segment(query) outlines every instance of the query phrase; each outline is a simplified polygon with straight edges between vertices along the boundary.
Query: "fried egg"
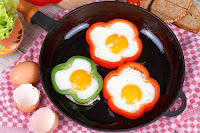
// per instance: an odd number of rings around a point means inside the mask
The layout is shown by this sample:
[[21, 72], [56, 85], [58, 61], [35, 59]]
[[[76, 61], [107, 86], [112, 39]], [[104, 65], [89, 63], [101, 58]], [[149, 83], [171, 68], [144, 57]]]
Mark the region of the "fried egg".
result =
[[106, 86], [107, 90], [112, 97], [112, 100], [115, 106], [121, 109], [131, 113], [134, 113], [138, 111], [142, 105], [152, 102], [155, 97], [155, 90], [154, 86], [150, 83], [145, 82], [145, 78], [144, 74], [139, 71], [129, 67], [128, 67], [121, 71], [119, 75], [111, 77], [108, 81]]
[[[55, 74], [55, 80], [56, 84], [60, 90], [64, 90], [73, 89], [79, 99], [86, 99], [92, 96], [97, 90], [99, 86], [97, 79], [92, 77], [91, 74], [91, 72], [92, 68], [90, 63], [86, 60], [79, 58], [75, 59], [74, 59], [73, 63], [72, 63], [70, 68], [58, 71]], [[69, 99], [75, 102], [70, 94], [65, 96], [69, 98]]]
[[122, 58], [131, 57], [135, 55], [138, 51], [139, 48], [136, 41], [134, 41], [135, 34], [133, 29], [131, 26], [124, 22], [116, 22], [111, 25], [112, 26], [107, 27], [103, 27], [99, 26], [95, 27], [91, 33], [90, 32], [90, 37], [92, 41], [95, 46], [95, 56], [101, 59], [111, 62], [117, 62], [121, 60]]

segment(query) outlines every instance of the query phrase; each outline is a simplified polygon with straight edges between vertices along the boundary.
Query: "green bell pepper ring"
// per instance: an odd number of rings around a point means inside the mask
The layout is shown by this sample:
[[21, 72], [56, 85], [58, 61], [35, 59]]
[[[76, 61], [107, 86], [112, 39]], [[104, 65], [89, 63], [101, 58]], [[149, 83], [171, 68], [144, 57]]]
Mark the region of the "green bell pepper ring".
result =
[[[90, 59], [86, 57], [82, 56], [75, 56], [71, 57], [71, 58], [67, 60], [67, 62], [60, 64], [54, 67], [51, 73], [51, 78], [53, 86], [56, 92], [60, 93], [58, 94], [67, 95], [71, 95], [74, 100], [78, 103], [80, 104], [84, 104], [89, 102], [95, 98], [101, 91], [103, 86], [103, 80], [101, 76], [97, 71], [97, 68], [94, 62]], [[81, 99], [78, 97], [77, 96], [76, 91], [72, 88], [70, 88], [66, 90], [60, 90], [57, 85], [55, 79], [55, 75], [57, 71], [66, 70], [70, 68], [75, 59], [83, 59], [87, 61], [91, 64], [91, 72], [89, 73], [91, 76], [91, 78], [95, 78], [97, 80], [98, 84], [98, 88], [94, 94], [88, 98], [86, 99]]]

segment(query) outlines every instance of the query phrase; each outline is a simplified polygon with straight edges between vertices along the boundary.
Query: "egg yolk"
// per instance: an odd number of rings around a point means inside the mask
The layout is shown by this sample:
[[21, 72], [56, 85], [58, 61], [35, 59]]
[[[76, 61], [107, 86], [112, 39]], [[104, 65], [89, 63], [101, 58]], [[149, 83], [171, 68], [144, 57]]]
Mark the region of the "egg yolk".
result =
[[90, 87], [91, 81], [91, 76], [84, 70], [77, 70], [73, 72], [70, 77], [70, 81], [72, 85], [73, 88], [77, 90], [85, 90], [89, 85]]
[[110, 48], [112, 52], [112, 53], [117, 54], [121, 53], [124, 49], [128, 48], [128, 39], [127, 41], [126, 37], [122, 36], [123, 35], [114, 34], [110, 36], [106, 39], [106, 45], [113, 44]]
[[121, 95], [122, 99], [125, 99], [127, 104], [134, 104], [141, 99], [142, 95], [142, 93], [139, 87], [135, 85], [126, 85], [122, 90]]

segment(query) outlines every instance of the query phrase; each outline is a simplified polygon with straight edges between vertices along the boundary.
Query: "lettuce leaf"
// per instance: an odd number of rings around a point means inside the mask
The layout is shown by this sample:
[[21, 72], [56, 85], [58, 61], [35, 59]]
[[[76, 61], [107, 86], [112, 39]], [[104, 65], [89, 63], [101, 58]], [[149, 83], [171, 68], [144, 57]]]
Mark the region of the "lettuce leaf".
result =
[[0, 0], [1, 1], [3, 2], [5, 7], [6, 7], [7, 11], [11, 12], [12, 13], [16, 12], [17, 10], [17, 6], [19, 2], [19, 0]]
[[15, 18], [16, 20], [17, 14], [15, 13], [17, 10], [17, 6], [19, 2], [19, 0], [0, 0], [0, 40], [7, 38], [8, 38], [11, 32], [14, 27], [15, 23]]

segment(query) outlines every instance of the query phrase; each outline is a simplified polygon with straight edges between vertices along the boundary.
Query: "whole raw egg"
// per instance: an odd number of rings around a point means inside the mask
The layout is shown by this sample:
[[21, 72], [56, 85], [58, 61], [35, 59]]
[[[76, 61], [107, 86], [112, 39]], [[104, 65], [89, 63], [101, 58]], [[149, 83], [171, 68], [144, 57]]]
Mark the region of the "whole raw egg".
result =
[[37, 63], [32, 61], [27, 61], [20, 63], [16, 66], [15, 66], [11, 72], [10, 76], [10, 80], [15, 86], [19, 86], [19, 85], [28, 83], [33, 84], [37, 83], [37, 81], [38, 83], [40, 79], [39, 72], [39, 68]]

